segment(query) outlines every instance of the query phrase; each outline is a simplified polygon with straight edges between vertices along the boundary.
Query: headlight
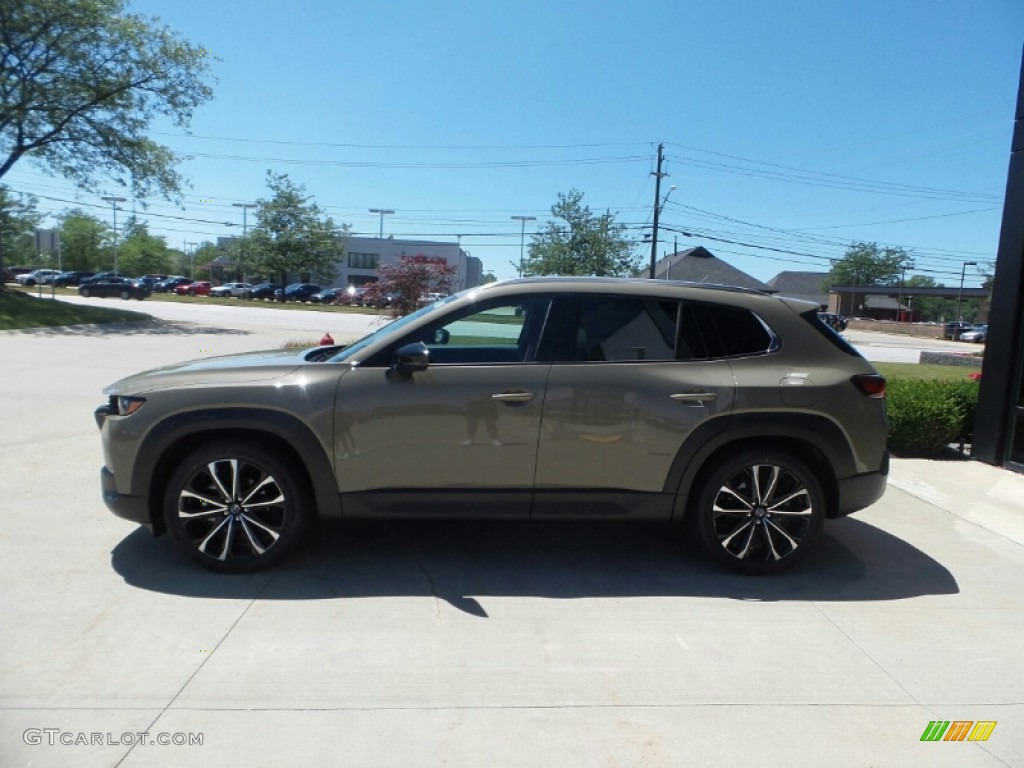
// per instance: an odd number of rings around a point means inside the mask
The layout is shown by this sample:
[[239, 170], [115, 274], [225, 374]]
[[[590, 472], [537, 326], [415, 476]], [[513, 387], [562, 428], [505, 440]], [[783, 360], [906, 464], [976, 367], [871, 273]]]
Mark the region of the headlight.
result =
[[145, 398], [120, 396], [117, 399], [118, 414], [122, 416], [127, 416], [132, 414], [138, 410], [146, 402]]

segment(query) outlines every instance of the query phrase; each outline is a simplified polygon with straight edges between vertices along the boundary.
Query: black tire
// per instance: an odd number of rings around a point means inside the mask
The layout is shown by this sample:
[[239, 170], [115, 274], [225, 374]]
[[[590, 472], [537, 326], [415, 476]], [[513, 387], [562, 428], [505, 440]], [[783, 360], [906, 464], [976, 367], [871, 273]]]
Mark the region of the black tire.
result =
[[81, 288], [79, 292], [79, 294], [83, 297], [89, 297], [90, 295], [90, 289], [86, 288]]
[[189, 289], [187, 292], [188, 296], [192, 297], [196, 296], [196, 291], [193, 289]]
[[164, 517], [167, 530], [180, 549], [193, 561], [211, 570], [230, 573], [253, 572], [276, 565], [302, 537], [308, 525], [312, 509], [296, 469], [260, 446], [222, 440], [198, 449], [184, 459], [171, 476], [164, 494]]
[[824, 495], [820, 481], [805, 463], [785, 452], [765, 450], [745, 452], [726, 459], [705, 478], [692, 511], [704, 547], [720, 563], [745, 574], [769, 574], [788, 569], [802, 558], [822, 529], [825, 513]]
[[119, 297], [123, 300], [128, 300], [132, 297], [130, 292], [126, 290], [122, 290], [119, 294]]

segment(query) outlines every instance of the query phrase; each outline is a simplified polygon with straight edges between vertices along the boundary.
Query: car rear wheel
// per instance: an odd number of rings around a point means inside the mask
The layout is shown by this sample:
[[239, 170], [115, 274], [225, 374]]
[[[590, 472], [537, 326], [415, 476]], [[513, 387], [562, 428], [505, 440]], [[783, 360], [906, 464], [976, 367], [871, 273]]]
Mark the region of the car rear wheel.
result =
[[699, 492], [694, 513], [703, 544], [713, 557], [730, 568], [749, 574], [765, 574], [778, 572], [790, 567], [803, 557], [813, 541], [820, 533], [824, 519], [824, 495], [820, 482], [806, 464], [787, 453], [769, 450], [748, 452], [729, 458], [708, 475]]
[[279, 562], [303, 535], [310, 517], [310, 507], [296, 469], [259, 446], [245, 446], [231, 442], [219, 442], [196, 450], [181, 463], [170, 478], [164, 497], [164, 513], [167, 530], [186, 555], [199, 564], [216, 571], [237, 573], [261, 570]]
[[90, 295], [90, 290], [87, 288], [81, 288], [79, 292], [82, 297], [89, 297]]
[[187, 292], [188, 296], [194, 297], [196, 295], [196, 291], [193, 289], [189, 289]]
[[119, 294], [120, 298], [124, 300], [129, 300], [131, 297], [130, 292], [126, 290], [122, 290]]

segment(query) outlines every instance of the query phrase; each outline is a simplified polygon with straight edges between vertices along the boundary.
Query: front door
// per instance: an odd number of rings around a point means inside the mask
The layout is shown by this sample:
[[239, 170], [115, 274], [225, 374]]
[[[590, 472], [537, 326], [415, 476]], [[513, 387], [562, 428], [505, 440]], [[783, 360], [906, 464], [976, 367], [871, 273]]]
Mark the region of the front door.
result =
[[432, 354], [429, 368], [403, 377], [396, 376], [385, 366], [359, 366], [340, 379], [335, 408], [335, 466], [346, 515], [429, 515], [525, 517], [529, 514], [536, 463], [536, 452], [549, 365], [534, 362], [537, 343], [550, 301], [544, 296], [522, 301], [480, 305], [443, 318], [396, 343], [395, 349], [414, 341], [424, 341]]

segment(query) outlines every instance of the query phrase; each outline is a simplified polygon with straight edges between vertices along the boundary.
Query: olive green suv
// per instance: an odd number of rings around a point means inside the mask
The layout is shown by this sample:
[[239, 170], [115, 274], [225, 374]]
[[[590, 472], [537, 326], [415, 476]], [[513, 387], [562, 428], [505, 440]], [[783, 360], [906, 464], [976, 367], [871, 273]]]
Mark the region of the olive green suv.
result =
[[508, 281], [458, 293], [392, 322], [352, 345], [235, 355], [173, 365], [125, 378], [105, 390], [110, 400], [96, 411], [104, 452], [102, 495], [113, 513], [170, 536], [193, 561], [220, 571], [250, 571], [275, 564], [296, 545], [313, 517], [468, 517], [502, 519], [626, 518], [690, 524], [714, 558], [744, 572], [774, 572], [797, 562], [819, 534], [825, 521], [867, 507], [883, 495], [888, 471], [885, 380], [835, 332], [820, 321], [814, 304], [742, 289], [664, 281], [600, 278], [539, 278]]

